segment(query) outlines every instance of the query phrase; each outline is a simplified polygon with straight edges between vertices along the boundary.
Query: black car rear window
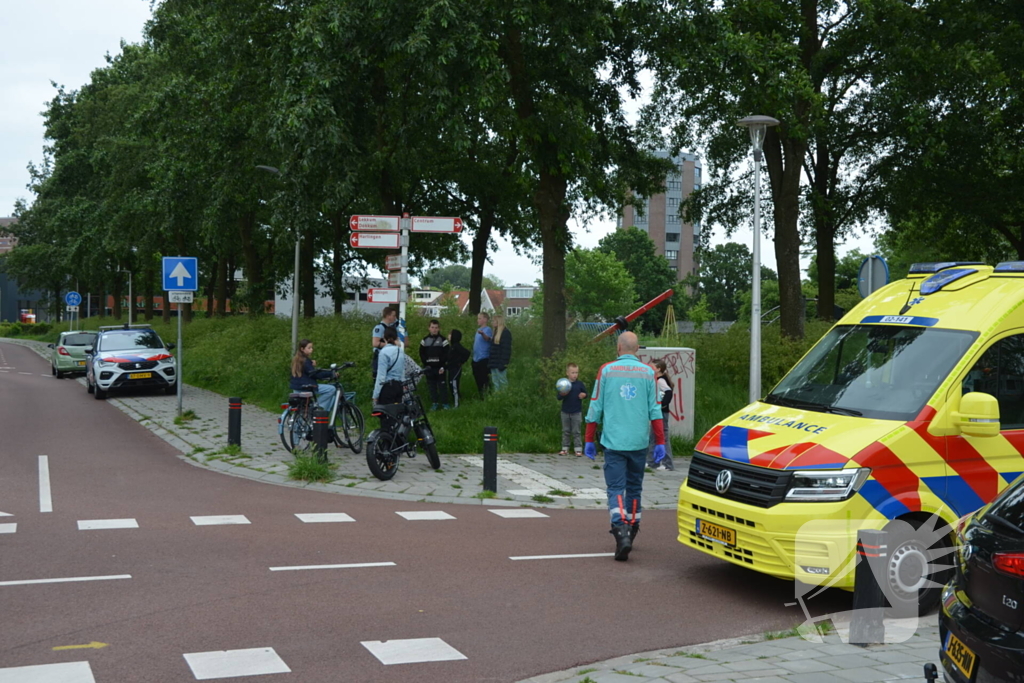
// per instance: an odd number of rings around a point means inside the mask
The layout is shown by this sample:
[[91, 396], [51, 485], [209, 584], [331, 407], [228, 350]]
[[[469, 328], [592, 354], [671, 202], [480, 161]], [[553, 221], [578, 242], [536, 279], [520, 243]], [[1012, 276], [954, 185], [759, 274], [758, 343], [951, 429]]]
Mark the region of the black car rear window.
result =
[[103, 352], [139, 349], [162, 349], [164, 346], [158, 335], [152, 330], [127, 330], [123, 331], [106, 332], [101, 335], [98, 350]]
[[90, 334], [72, 334], [64, 336], [63, 343], [66, 346], [89, 346], [94, 344], [96, 335]]
[[1014, 486], [1007, 488], [992, 504], [989, 510], [1009, 522], [1019, 527], [1024, 527], [1024, 479], [1019, 479]]

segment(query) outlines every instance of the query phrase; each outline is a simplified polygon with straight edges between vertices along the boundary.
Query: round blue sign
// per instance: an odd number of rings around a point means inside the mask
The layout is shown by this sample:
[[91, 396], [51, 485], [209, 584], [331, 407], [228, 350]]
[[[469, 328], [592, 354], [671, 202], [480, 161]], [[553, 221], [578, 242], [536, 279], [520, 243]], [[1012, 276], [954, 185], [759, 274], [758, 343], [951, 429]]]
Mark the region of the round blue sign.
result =
[[79, 293], [74, 291], [71, 291], [66, 294], [65, 299], [66, 305], [71, 306], [79, 306], [82, 301], [82, 297]]

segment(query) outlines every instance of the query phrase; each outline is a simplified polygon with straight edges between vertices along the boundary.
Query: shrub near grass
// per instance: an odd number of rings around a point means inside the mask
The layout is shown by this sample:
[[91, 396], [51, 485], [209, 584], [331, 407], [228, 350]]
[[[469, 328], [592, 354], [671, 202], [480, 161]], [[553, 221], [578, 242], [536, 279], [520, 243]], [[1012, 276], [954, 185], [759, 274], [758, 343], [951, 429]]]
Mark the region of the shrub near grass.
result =
[[[429, 412], [441, 453], [481, 453], [483, 428], [490, 426], [498, 428], [500, 452], [556, 453], [561, 445], [560, 404], [555, 397], [554, 381], [565, 375], [565, 364], [571, 360], [580, 366], [580, 378], [591, 393], [598, 368], [616, 357], [613, 339], [591, 344], [592, 333], [569, 331], [566, 350], [546, 360], [540, 357], [542, 335], [539, 323], [524, 324], [512, 319], [510, 323], [514, 344], [507, 390], [479, 400], [469, 361], [464, 368], [461, 386], [463, 405], [457, 410]], [[290, 320], [271, 316], [252, 318], [238, 316], [221, 319], [197, 318], [183, 327], [183, 381], [276, 412], [289, 393]], [[695, 436], [693, 440], [672, 439], [674, 452], [679, 457], [690, 453], [696, 440], [718, 422], [747, 404], [749, 369], [749, 330], [736, 324], [725, 333], [684, 335], [677, 345], [696, 349]], [[376, 318], [360, 314], [300, 319], [299, 336], [314, 341], [314, 357], [321, 368], [351, 360], [358, 365], [341, 373], [346, 390], [357, 392], [357, 402], [367, 420], [367, 432], [378, 425], [370, 415], [372, 384], [370, 373], [371, 335]], [[808, 322], [806, 339], [798, 342], [782, 340], [777, 326], [764, 327], [762, 334], [762, 388], [767, 392], [830, 326], [825, 322]], [[427, 334], [428, 318], [412, 313], [408, 321], [408, 353], [419, 362], [418, 343]], [[457, 326], [463, 333], [465, 346], [471, 347], [476, 328], [475, 316], [446, 316], [441, 319], [443, 334]], [[177, 323], [149, 322], [166, 342], [177, 341]], [[83, 330], [119, 322], [111, 317], [86, 319], [78, 326]], [[43, 338], [52, 342], [68, 324], [56, 324]], [[641, 340], [646, 346], [665, 346], [662, 339]], [[425, 405], [431, 404], [422, 382], [419, 391]]]

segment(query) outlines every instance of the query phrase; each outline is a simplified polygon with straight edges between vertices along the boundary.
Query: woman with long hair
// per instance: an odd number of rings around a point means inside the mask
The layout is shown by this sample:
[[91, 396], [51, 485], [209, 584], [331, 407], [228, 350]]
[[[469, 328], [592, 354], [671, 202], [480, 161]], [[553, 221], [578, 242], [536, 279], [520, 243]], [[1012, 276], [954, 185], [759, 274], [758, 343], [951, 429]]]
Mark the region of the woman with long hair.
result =
[[659, 464], [653, 461], [654, 435], [652, 431], [648, 450], [647, 462], [648, 466], [662, 471], [667, 470], [674, 470], [669, 432], [670, 407], [673, 397], [673, 381], [667, 370], [667, 363], [662, 359], [657, 359], [650, 362], [651, 367], [655, 370], [657, 393], [657, 399], [661, 408], [665, 442], [665, 457]]
[[319, 379], [333, 379], [337, 374], [331, 370], [317, 370], [316, 362], [312, 360], [313, 344], [310, 339], [301, 339], [291, 362], [291, 372], [290, 387], [292, 391], [315, 391], [318, 396], [318, 405], [325, 410], [330, 411], [333, 407], [336, 390], [332, 384], [318, 384]]

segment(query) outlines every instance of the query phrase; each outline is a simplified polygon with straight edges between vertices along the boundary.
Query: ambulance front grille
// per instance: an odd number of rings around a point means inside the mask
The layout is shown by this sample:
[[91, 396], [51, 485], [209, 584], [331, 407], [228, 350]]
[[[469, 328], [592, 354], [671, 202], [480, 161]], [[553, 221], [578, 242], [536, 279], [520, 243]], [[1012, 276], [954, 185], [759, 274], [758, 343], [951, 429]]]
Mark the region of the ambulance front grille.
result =
[[[711, 495], [761, 508], [769, 508], [783, 501], [789, 486], [792, 475], [790, 471], [758, 467], [732, 460], [695, 453], [693, 457], [688, 471], [687, 486], [694, 489]], [[716, 490], [716, 479], [722, 470], [731, 470], [732, 480], [729, 489], [723, 494]]]

